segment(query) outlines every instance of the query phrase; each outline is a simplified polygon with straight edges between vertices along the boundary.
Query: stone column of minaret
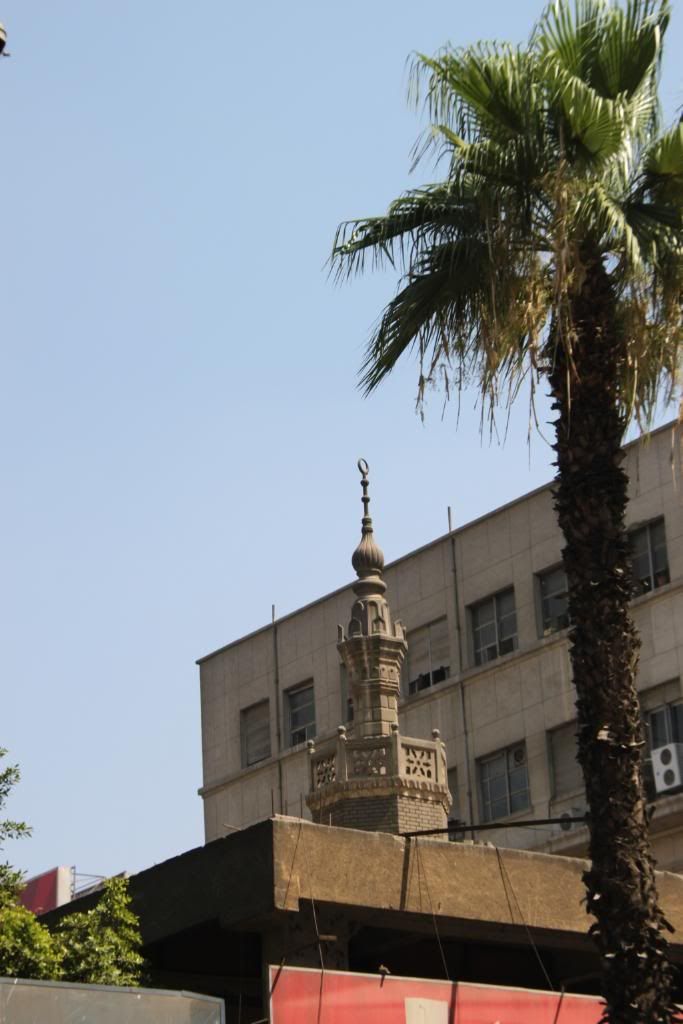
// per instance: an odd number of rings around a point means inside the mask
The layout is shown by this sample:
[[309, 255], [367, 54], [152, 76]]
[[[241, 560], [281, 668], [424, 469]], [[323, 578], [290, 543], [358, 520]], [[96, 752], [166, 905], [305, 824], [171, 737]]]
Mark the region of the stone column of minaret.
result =
[[310, 768], [310, 789], [307, 800], [314, 822], [398, 834], [446, 827], [451, 801], [448, 789], [445, 750], [437, 729], [433, 729], [431, 740], [401, 737], [398, 720], [401, 668], [407, 652], [406, 631], [400, 622], [392, 620], [383, 577], [384, 555], [375, 541], [372, 520], [369, 514], [368, 465], [362, 458], [358, 464], [361, 475], [363, 513], [361, 539], [351, 559], [358, 578], [353, 585], [355, 596], [347, 636], [340, 625], [338, 649], [346, 667], [354, 704], [353, 732], [340, 724], [336, 740], [318, 746], [309, 740]]

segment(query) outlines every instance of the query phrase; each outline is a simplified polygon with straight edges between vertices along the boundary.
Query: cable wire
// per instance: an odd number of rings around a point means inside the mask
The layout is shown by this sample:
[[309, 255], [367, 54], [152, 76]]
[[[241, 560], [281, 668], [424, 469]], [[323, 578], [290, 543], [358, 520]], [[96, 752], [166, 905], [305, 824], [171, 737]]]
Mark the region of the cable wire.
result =
[[[325, 964], [318, 922], [315, 900], [313, 893], [312, 878], [305, 840], [302, 846], [303, 857], [305, 864], [305, 869], [308, 876], [308, 882], [309, 896], [311, 904], [313, 921], [316, 937], [319, 958], [321, 967], [317, 1014], [317, 1024], [320, 1024], [322, 1012], [323, 994], [325, 971]], [[303, 827], [303, 815], [300, 822]]]
[[426, 872], [421, 862], [421, 856], [418, 839], [416, 837], [415, 844], [418, 866], [418, 885], [420, 885], [421, 876], [424, 875], [425, 886], [426, 890], [436, 938], [440, 953], [446, 979], [450, 982], [450, 977], [444, 950], [440, 935], [436, 916], [428, 884]]
[[[529, 942], [535, 955], [550, 990], [554, 992], [556, 991], [543, 961], [541, 957], [523, 913], [510, 878], [503, 861], [501, 852], [498, 847], [494, 847], [495, 849], [502, 880], [509, 906], [508, 888], [516, 905], [519, 916], [526, 933]], [[511, 909], [511, 917], [514, 917]]]
[[[279, 981], [282, 971], [288, 960], [290, 949], [290, 930], [287, 923], [284, 947], [282, 951], [279, 967], [269, 991], [269, 998], [271, 998]], [[283, 905], [286, 910], [287, 905], [287, 901], [293, 875], [303, 825], [303, 821], [300, 818], [294, 849], [284, 896]]]

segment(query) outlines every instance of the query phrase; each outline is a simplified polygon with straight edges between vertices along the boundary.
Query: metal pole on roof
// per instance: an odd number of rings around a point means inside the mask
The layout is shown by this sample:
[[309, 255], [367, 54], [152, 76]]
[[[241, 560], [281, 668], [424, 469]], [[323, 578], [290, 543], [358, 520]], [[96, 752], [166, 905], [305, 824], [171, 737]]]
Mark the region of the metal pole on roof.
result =
[[473, 797], [472, 793], [469, 738], [466, 709], [462, 676], [464, 670], [463, 659], [462, 627], [460, 613], [455, 536], [453, 535], [451, 506], [448, 505], [448, 529], [450, 538], [455, 610], [455, 618], [457, 639], [458, 671], [460, 678], [458, 684], [461, 714], [463, 723], [463, 730], [466, 776], [466, 786], [469, 819], [474, 820]]
[[273, 654], [274, 688], [275, 721], [276, 729], [277, 771], [278, 776], [279, 810], [280, 814], [285, 813], [284, 805], [283, 778], [281, 758], [282, 750], [280, 692], [279, 658], [278, 649], [278, 636], [275, 603], [271, 605], [272, 620]]

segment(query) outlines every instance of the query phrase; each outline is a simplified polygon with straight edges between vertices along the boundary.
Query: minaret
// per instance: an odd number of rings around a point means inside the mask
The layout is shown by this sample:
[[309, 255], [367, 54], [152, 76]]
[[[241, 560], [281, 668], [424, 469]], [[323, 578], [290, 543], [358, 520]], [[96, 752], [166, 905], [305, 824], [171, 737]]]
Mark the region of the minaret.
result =
[[346, 667], [354, 704], [354, 734], [360, 737], [388, 736], [393, 725], [398, 725], [398, 699], [400, 691], [401, 668], [407, 651], [406, 633], [401, 623], [393, 623], [390, 609], [385, 596], [386, 586], [382, 576], [384, 565], [383, 553], [375, 541], [372, 520], [369, 514], [368, 475], [369, 468], [365, 460], [359, 460], [364, 510], [361, 539], [352, 556], [352, 564], [359, 578], [352, 587], [357, 598], [352, 607], [347, 640], [340, 627], [338, 649]]
[[361, 539], [351, 559], [358, 578], [353, 587], [355, 595], [347, 637], [340, 625], [338, 650], [346, 667], [354, 703], [353, 735], [347, 736], [346, 728], [340, 724], [336, 741], [318, 746], [309, 740], [311, 786], [307, 802], [315, 822], [382, 832], [400, 833], [446, 827], [451, 801], [448, 789], [445, 753], [437, 728], [432, 731], [432, 740], [400, 737], [398, 719], [401, 669], [407, 650], [406, 631], [400, 622], [394, 622], [386, 597], [386, 585], [383, 578], [384, 556], [375, 540], [372, 521], [369, 513], [368, 464], [360, 459], [363, 510]]

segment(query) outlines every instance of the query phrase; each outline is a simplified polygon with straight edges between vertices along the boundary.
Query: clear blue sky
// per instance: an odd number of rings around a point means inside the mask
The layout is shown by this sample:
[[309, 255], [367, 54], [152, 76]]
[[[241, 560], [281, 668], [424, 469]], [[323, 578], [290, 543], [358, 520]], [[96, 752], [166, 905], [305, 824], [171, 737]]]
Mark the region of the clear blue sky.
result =
[[[195, 658], [269, 621], [272, 602], [281, 615], [348, 580], [360, 515], [357, 457], [370, 461], [377, 532], [389, 560], [445, 532], [447, 507], [463, 522], [551, 478], [550, 451], [539, 439], [527, 448], [527, 409], [522, 405], [512, 420], [506, 448], [480, 443], [473, 399], [467, 399], [459, 419], [434, 396], [423, 425], [414, 413], [415, 368], [407, 365], [374, 399], [362, 401], [354, 386], [368, 329], [394, 288], [392, 278], [378, 276], [335, 289], [323, 270], [339, 220], [378, 211], [428, 169], [409, 178], [409, 153], [423, 122], [406, 104], [406, 59], [411, 52], [493, 36], [522, 41], [541, 6], [528, 0], [460, 2], [390, 0], [238, 4], [217, 0], [118, 0], [4, 0], [0, 7], [13, 58], [0, 62], [2, 109], [2, 306], [0, 400], [2, 692], [0, 738], [24, 773], [8, 811], [32, 823], [34, 837], [5, 851], [30, 874], [62, 862], [93, 873], [136, 870], [201, 843], [199, 687]], [[681, 18], [676, 10], [668, 41], [663, 97], [668, 115], [683, 103]]]

